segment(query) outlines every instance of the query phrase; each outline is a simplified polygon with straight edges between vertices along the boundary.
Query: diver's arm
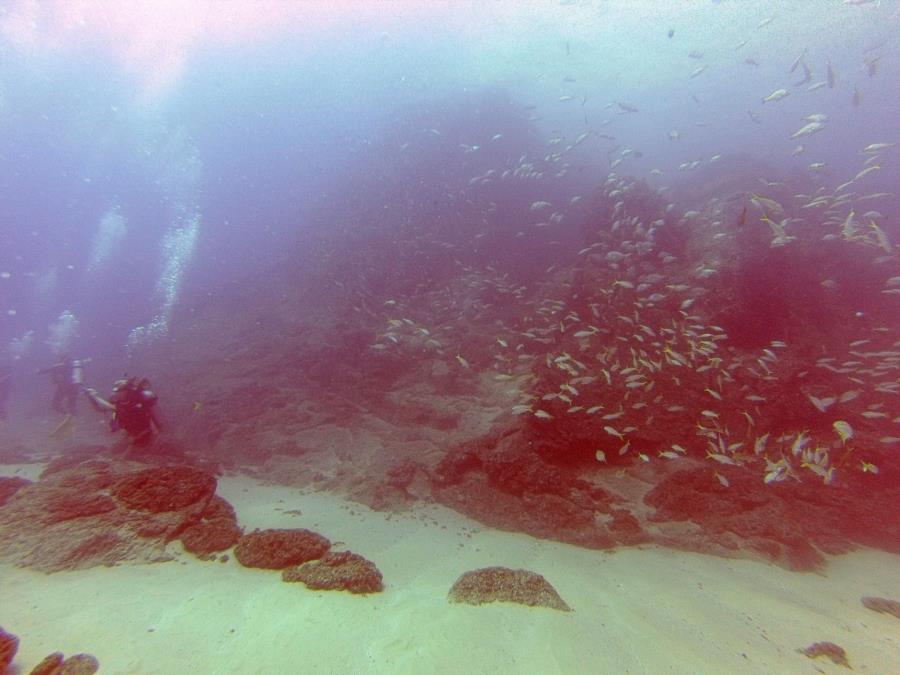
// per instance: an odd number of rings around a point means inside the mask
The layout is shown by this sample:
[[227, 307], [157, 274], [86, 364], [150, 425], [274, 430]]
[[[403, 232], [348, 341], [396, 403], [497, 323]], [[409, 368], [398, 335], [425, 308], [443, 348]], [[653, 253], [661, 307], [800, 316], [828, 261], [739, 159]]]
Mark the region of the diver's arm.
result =
[[112, 412], [115, 410], [115, 406], [108, 401], [102, 398], [95, 389], [88, 387], [83, 390], [93, 408], [99, 412]]

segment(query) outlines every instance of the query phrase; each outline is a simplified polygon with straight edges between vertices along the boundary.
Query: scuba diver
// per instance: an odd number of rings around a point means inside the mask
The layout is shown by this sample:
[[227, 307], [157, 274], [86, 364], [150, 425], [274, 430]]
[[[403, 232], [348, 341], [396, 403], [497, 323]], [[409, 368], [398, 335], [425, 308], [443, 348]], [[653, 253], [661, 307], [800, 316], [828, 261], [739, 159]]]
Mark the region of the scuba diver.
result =
[[0, 420], [6, 419], [6, 405], [12, 386], [12, 367], [3, 358], [0, 362]]
[[156, 405], [158, 398], [151, 388], [148, 378], [132, 377], [116, 381], [112, 394], [108, 400], [102, 398], [95, 389], [89, 387], [84, 390], [93, 408], [102, 413], [112, 412], [109, 424], [110, 431], [124, 430], [135, 446], [144, 447], [150, 444], [162, 429]]
[[63, 354], [53, 366], [38, 370], [38, 374], [49, 374], [51, 381], [55, 388], [52, 403], [53, 410], [68, 416], [75, 416], [78, 393], [83, 383], [83, 377], [82, 362], [78, 360], [72, 360], [69, 355]]

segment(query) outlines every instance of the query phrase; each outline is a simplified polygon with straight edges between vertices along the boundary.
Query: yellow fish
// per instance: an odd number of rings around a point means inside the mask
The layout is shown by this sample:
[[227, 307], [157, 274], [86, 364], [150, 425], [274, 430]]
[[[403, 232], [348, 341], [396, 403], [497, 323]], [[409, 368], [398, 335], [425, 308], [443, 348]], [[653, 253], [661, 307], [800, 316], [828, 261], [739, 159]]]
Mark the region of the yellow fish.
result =
[[850, 424], [842, 420], [838, 420], [833, 423], [834, 429], [841, 439], [842, 443], [846, 443], [847, 440], [853, 438], [854, 432]]

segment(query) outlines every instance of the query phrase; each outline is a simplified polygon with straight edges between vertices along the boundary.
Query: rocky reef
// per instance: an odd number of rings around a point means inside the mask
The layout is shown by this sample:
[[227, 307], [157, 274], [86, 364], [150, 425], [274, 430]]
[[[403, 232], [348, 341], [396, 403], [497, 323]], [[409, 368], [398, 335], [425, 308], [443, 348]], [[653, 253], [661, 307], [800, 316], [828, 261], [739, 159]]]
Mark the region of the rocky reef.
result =
[[[342, 186], [349, 198], [320, 215], [290, 261], [274, 266], [270, 274], [198, 303], [176, 321], [170, 341], [136, 356], [153, 376], [184, 445], [227, 465], [279, 483], [336, 491], [379, 509], [403, 509], [418, 500], [438, 500], [491, 525], [594, 547], [655, 543], [728, 555], [761, 557], [795, 569], [815, 569], [827, 555], [862, 545], [898, 550], [900, 463], [897, 412], [899, 257], [885, 233], [856, 212], [844, 194], [791, 177], [767, 175], [768, 167], [743, 157], [668, 191], [620, 174], [597, 175], [579, 161], [575, 142], [545, 154], [525, 127], [494, 146], [460, 151], [467, 128], [492, 120], [518, 120], [513, 105], [492, 93], [468, 106], [429, 111], [442, 134], [424, 134], [414, 113], [360, 161], [370, 168]], [[429, 199], [410, 193], [421, 175], [441, 175]], [[415, 137], [398, 156], [395, 141]]]

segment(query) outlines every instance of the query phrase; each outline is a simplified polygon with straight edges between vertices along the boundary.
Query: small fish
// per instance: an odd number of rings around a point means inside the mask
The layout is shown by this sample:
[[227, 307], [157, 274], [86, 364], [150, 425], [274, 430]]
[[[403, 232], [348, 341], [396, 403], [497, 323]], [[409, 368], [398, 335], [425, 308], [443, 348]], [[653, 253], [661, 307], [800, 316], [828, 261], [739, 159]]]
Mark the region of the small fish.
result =
[[833, 89], [836, 83], [836, 77], [835, 72], [831, 63], [829, 59], [826, 68], [826, 80], [828, 88]]
[[730, 487], [730, 483], [727, 478], [723, 476], [716, 471], [714, 475], [720, 484], [724, 487]]
[[597, 461], [605, 463], [607, 461], [605, 452], [602, 450], [597, 450], [595, 453], [595, 457]]
[[782, 88], [774, 91], [770, 94], [762, 99], [762, 103], [777, 101], [786, 97], [791, 93], [787, 90]]
[[733, 465], [738, 466], [739, 464], [731, 457], [727, 455], [720, 453], [715, 453], [708, 450], [706, 457], [720, 463], [728, 465]]
[[790, 138], [793, 139], [811, 135], [820, 131], [825, 128], [825, 124], [821, 122], [809, 122], [791, 135]]
[[468, 362], [465, 358], [458, 354], [455, 357], [456, 359], [462, 367], [467, 369], [470, 368], [470, 364]]
[[878, 474], [879, 470], [877, 466], [871, 463], [865, 461], [861, 461], [861, 468], [862, 472], [867, 473]]
[[843, 443], [854, 437], [854, 432], [850, 424], [842, 420], [836, 420], [832, 425]]
[[868, 174], [881, 169], [881, 165], [875, 164], [862, 170], [855, 176], [853, 180], [854, 182], [859, 180]]
[[821, 412], [826, 412], [829, 407], [838, 400], [834, 397], [829, 397], [820, 399], [812, 395], [807, 395], [807, 397], [814, 406]]
[[641, 461], [645, 462], [649, 462], [650, 460], [649, 456], [648, 456], [644, 453], [639, 453], [638, 455]]
[[534, 412], [535, 417], [548, 420], [554, 418], [551, 414], [543, 410], [539, 409]]
[[504, 340], [498, 337], [496, 340], [499, 345], [504, 348], [508, 348], [508, 343]]
[[896, 143], [888, 143], [882, 142], [880, 143], [876, 143], [870, 144], [865, 147], [862, 152], [868, 154], [872, 153], [879, 152], [886, 149], [891, 148], [897, 145]]
[[620, 439], [625, 439], [624, 435], [613, 427], [607, 425], [603, 427], [605, 432]]

